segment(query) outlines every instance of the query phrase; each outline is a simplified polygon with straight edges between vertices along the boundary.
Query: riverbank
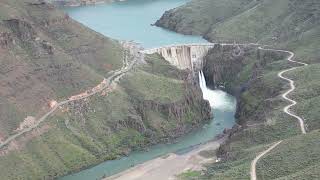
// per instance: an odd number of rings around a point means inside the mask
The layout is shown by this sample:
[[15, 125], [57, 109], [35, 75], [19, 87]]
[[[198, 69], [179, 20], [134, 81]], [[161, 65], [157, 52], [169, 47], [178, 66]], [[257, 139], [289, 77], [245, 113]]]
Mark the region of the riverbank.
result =
[[189, 171], [199, 171], [203, 169], [203, 165], [207, 163], [212, 163], [217, 161], [217, 158], [214, 156], [208, 157], [204, 157], [201, 153], [216, 151], [220, 146], [226, 140], [226, 136], [220, 139], [215, 141], [210, 141], [206, 143], [200, 145], [196, 147], [192, 150], [184, 154], [180, 154], [172, 153], [166, 155], [146, 162], [129, 169], [118, 174], [114, 175], [110, 177], [104, 178], [104, 180], [148, 180], [152, 179], [154, 180], [175, 179], [178, 174]]

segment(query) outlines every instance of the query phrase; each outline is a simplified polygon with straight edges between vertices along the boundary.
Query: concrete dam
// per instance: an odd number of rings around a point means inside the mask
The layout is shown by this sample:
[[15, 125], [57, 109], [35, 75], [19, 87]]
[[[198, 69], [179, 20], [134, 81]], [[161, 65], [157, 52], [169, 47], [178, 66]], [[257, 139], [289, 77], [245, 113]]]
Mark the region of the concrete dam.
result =
[[203, 60], [204, 56], [208, 53], [209, 50], [215, 46], [215, 44], [211, 43], [207, 43], [205, 44], [189, 44], [177, 45], [167, 46], [156, 48], [140, 51], [143, 53], [148, 54], [152, 54], [157, 53], [160, 55], [171, 64], [175, 66], [180, 69], [188, 69], [196, 71], [202, 69], [203, 65]]

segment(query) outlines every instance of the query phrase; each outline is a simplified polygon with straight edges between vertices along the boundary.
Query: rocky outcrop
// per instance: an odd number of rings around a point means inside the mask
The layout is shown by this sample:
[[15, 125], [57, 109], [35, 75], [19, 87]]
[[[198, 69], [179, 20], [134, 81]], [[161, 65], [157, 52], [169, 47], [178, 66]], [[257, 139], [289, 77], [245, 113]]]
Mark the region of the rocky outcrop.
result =
[[31, 24], [25, 21], [18, 19], [9, 19], [4, 21], [5, 25], [10, 29], [11, 29], [16, 36], [16, 37], [22, 41], [27, 42], [27, 41], [31, 41], [35, 40], [36, 34], [36, 33], [32, 27]]
[[[33, 56], [38, 57], [49, 55], [52, 55], [54, 51], [54, 47], [49, 42], [45, 40], [41, 40], [39, 36], [38, 37], [37, 32], [33, 27], [30, 22], [18, 19], [10, 19], [4, 21], [5, 26], [12, 31], [12, 36], [10, 37], [16, 39], [15, 41], [11, 40], [11, 42], [15, 42], [19, 41], [22, 43], [18, 43], [32, 49], [31, 51]], [[6, 40], [7, 43], [10, 40]]]
[[236, 85], [232, 84], [236, 77], [235, 75], [239, 73], [242, 69], [245, 63], [245, 58], [250, 52], [250, 48], [236, 45], [232, 46], [222, 46], [217, 44], [214, 48], [210, 50], [204, 58], [204, 62], [203, 71], [208, 85], [212, 88], [216, 88], [220, 86], [224, 87], [230, 92], [228, 93], [237, 94], [241, 88]]
[[[176, 126], [174, 129], [164, 129], [168, 133], [163, 137], [157, 137], [161, 139], [166, 139], [169, 141], [176, 138], [186, 134], [192, 130], [198, 128], [212, 119], [212, 115], [210, 106], [209, 102], [203, 100], [201, 90], [197, 87], [193, 85], [189, 84], [186, 90], [184, 98], [176, 102], [168, 103], [163, 104], [156, 101], [147, 100], [140, 102], [134, 104], [138, 104], [137, 109], [138, 114], [141, 116], [143, 122], [147, 122], [151, 120], [147, 113], [151, 111], [158, 112], [162, 113], [164, 115], [164, 119], [175, 120]], [[146, 126], [149, 130], [149, 132], [156, 131], [158, 127]], [[197, 115], [188, 120], [188, 115], [191, 111]], [[190, 125], [187, 121], [191, 121]], [[159, 141], [154, 139], [153, 139], [153, 141]]]
[[12, 34], [8, 32], [0, 32], [0, 48], [6, 49], [10, 47], [14, 42], [13, 37], [12, 39]]
[[70, 19], [70, 18], [67, 14], [62, 17], [56, 18], [44, 19], [39, 22], [39, 25], [45, 27], [45, 28], [49, 28], [51, 26], [59, 25], [63, 25], [63, 24], [68, 22]]

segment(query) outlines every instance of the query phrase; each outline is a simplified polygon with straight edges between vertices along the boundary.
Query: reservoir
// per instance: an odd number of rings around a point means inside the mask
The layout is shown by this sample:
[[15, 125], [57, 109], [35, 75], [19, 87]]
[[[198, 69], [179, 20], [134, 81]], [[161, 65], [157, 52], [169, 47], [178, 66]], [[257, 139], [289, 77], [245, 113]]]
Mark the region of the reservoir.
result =
[[195, 43], [208, 42], [199, 36], [188, 36], [169, 31], [152, 25], [154, 23], [160, 18], [165, 11], [187, 3], [187, 0], [128, 0], [126, 1], [117, 2], [106, 4], [67, 8], [63, 9], [69, 14], [69, 16], [88, 27], [108, 37], [120, 40], [133, 40], [138, 43], [141, 43], [143, 47], [147, 48], [156, 47], [173, 44]]
[[[66, 8], [62, 9], [67, 12], [72, 18], [94, 30], [106, 36], [120, 40], [132, 40], [139, 43], [145, 48], [158, 47], [173, 44], [196, 43], [208, 42], [199, 36], [189, 36], [183, 35], [160, 28], [151, 25], [167, 10], [180, 6], [188, 2], [187, 0], [127, 0], [129, 1], [116, 2], [108, 4], [103, 4], [92, 6]], [[220, 90], [212, 90], [207, 88], [205, 80], [202, 73], [199, 73], [199, 79], [204, 98], [209, 101], [211, 106], [214, 117], [211, 122], [200, 129], [178, 139], [176, 144], [161, 144], [150, 147], [147, 152], [132, 152], [128, 156], [117, 160], [107, 161], [95, 166], [77, 173], [60, 178], [60, 180], [94, 180], [99, 179], [103, 176], [109, 176], [125, 170], [133, 166], [169, 153], [182, 153], [192, 146], [212, 140], [215, 136], [223, 132], [224, 128], [231, 128], [235, 123], [234, 115], [236, 110], [236, 101], [234, 97]]]

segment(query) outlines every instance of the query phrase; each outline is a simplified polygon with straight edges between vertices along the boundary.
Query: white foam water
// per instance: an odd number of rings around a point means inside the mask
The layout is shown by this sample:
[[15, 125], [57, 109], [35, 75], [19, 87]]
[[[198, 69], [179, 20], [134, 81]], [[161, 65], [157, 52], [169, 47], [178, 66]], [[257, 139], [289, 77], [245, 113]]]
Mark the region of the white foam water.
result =
[[221, 90], [213, 90], [208, 88], [206, 82], [204, 75], [202, 71], [200, 71], [199, 74], [199, 79], [200, 87], [202, 91], [203, 95], [203, 99], [208, 100], [212, 108], [221, 110], [226, 111], [232, 111], [236, 108], [235, 105], [234, 98], [229, 98], [229, 95], [225, 92]]

